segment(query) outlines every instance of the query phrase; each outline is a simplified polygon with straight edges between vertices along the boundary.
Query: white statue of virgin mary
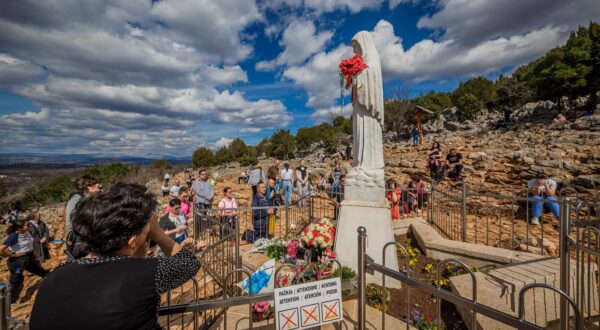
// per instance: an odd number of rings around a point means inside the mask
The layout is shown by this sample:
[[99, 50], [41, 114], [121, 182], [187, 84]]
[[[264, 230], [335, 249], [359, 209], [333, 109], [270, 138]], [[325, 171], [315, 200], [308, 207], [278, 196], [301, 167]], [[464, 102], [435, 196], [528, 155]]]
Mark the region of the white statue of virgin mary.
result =
[[382, 77], [380, 59], [372, 37], [369, 32], [362, 31], [353, 36], [352, 43], [354, 53], [362, 56], [363, 60], [367, 67], [355, 76], [352, 83], [352, 99], [353, 111], [352, 115], [353, 127], [353, 167], [366, 170], [379, 169], [384, 169], [382, 134], [382, 129], [384, 121], [384, 111]]

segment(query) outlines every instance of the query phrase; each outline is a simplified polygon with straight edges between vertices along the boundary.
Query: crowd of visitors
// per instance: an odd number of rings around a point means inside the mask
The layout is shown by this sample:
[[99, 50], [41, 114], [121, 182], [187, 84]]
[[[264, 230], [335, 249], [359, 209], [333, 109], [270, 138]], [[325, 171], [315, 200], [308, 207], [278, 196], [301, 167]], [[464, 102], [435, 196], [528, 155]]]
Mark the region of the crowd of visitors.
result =
[[[158, 204], [154, 195], [141, 185], [118, 183], [105, 192], [100, 192], [82, 199], [76, 206], [71, 217], [73, 230], [88, 253], [86, 257], [71, 261], [58, 267], [45, 277], [40, 286], [31, 314], [29, 328], [34, 330], [51, 328], [74, 329], [158, 329], [157, 309], [160, 303], [160, 294], [184, 284], [198, 272], [200, 265], [199, 261], [193, 252], [181, 246], [160, 227], [157, 214]], [[19, 266], [44, 276], [45, 272], [30, 261], [31, 257], [20, 252], [15, 254], [13, 261], [19, 260]], [[146, 258], [150, 241], [156, 242], [163, 254], [163, 258]], [[32, 244], [16, 242], [10, 245], [29, 249]], [[22, 225], [14, 227], [20, 237], [25, 230]], [[173, 202], [172, 210], [178, 205]]]
[[[3, 218], [9, 225], [8, 236], [0, 246], [0, 255], [7, 257], [11, 287], [11, 303], [16, 302], [22, 290], [25, 271], [44, 278], [35, 302], [30, 325], [31, 329], [42, 329], [47, 323], [57, 327], [124, 328], [155, 328], [157, 320], [156, 311], [161, 294], [184, 283], [196, 273], [200, 266], [194, 253], [205, 247], [206, 242], [195, 242], [189, 227], [194, 208], [198, 210], [215, 208], [221, 224], [234, 231], [239, 224], [239, 211], [233, 188], [225, 186], [221, 200], [213, 206], [215, 191], [207, 170], [201, 168], [196, 179], [189, 170], [183, 187], [179, 177], [165, 173], [161, 190], [169, 198], [168, 205], [161, 211], [155, 196], [141, 185], [116, 183], [106, 192], [97, 178], [83, 175], [75, 183], [77, 192], [71, 195], [65, 207], [66, 247], [68, 261], [50, 273], [41, 266], [50, 256], [48, 227], [37, 212], [31, 212], [25, 217], [20, 217], [18, 208], [11, 208], [11, 216]], [[245, 183], [252, 188], [252, 229], [244, 230], [243, 239], [250, 243], [262, 238], [273, 237], [277, 213], [276, 206], [292, 204], [292, 191], [296, 191], [299, 199], [298, 206], [305, 206], [303, 198], [312, 194], [311, 171], [303, 158], [293, 170], [288, 163], [275, 160], [265, 173], [260, 164], [238, 176], [238, 184]], [[413, 174], [403, 189], [394, 178], [386, 181], [386, 193], [392, 220], [406, 218], [410, 212], [421, 213], [427, 202], [429, 190], [419, 174]], [[463, 170], [463, 157], [457, 148], [450, 148], [445, 157], [440, 142], [434, 142], [427, 154], [427, 164], [432, 182], [440, 182], [446, 177], [459, 181]], [[557, 182], [540, 174], [527, 182], [532, 212], [531, 225], [539, 225], [544, 206], [548, 207], [556, 218], [560, 217], [556, 194]], [[317, 191], [326, 193], [334, 207], [334, 218], [338, 219], [345, 193], [346, 177], [340, 160], [336, 158], [330, 173], [319, 173]], [[349, 145], [343, 155], [351, 160], [351, 149]], [[149, 249], [151, 240], [159, 249]], [[417, 133], [414, 143], [419, 144]]]

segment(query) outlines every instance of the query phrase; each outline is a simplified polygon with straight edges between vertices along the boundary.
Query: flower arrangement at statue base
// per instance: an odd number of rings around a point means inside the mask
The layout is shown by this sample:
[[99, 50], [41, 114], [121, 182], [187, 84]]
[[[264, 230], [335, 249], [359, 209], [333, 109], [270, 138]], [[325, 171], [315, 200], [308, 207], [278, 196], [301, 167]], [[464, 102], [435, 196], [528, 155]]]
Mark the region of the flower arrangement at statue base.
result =
[[329, 259], [335, 259], [336, 255], [333, 249], [335, 238], [336, 229], [334, 224], [329, 218], [323, 218], [319, 219], [315, 219], [302, 230], [297, 237], [290, 237], [286, 240], [277, 238], [271, 239], [260, 239], [255, 242], [254, 247], [250, 252], [257, 252], [262, 253], [271, 258], [291, 266], [290, 267], [279, 270], [277, 278], [275, 278], [275, 286], [285, 286], [294, 283], [323, 279], [332, 276], [333, 270], [333, 263]]
[[301, 246], [304, 250], [304, 259], [309, 259], [314, 262], [318, 261], [323, 255], [325, 253], [331, 257], [332, 250], [335, 238], [336, 229], [331, 220], [326, 217], [315, 222], [310, 223], [301, 233], [299, 238]]

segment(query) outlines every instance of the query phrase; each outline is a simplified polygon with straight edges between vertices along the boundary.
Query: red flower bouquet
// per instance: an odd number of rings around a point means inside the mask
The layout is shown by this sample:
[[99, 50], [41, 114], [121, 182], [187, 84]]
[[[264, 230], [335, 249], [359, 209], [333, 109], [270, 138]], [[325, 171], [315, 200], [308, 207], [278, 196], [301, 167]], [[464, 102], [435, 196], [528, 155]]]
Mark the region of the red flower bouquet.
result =
[[339, 66], [340, 74], [344, 76], [346, 80], [345, 88], [348, 89], [351, 84], [352, 78], [361, 71], [368, 67], [367, 66], [360, 55], [356, 55], [351, 58], [342, 60]]

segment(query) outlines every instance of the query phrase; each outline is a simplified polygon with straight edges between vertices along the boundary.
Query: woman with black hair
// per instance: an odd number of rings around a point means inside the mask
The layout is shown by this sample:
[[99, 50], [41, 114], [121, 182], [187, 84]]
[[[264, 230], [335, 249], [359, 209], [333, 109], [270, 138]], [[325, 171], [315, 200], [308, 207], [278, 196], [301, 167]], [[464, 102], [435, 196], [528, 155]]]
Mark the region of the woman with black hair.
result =
[[25, 220], [18, 220], [11, 223], [7, 232], [9, 236], [0, 247], [0, 254], [8, 258], [7, 262], [10, 273], [11, 295], [11, 304], [16, 302], [23, 287], [23, 279], [24, 281], [23, 271], [26, 270], [31, 273], [43, 277], [49, 272], [43, 269], [35, 258], [33, 253], [34, 245], [34, 239], [30, 232], [31, 228], [30, 222]]
[[[190, 251], [182, 247], [163, 232], [158, 223], [158, 204], [154, 195], [141, 185], [117, 183], [108, 191], [98, 193], [82, 200], [75, 209], [73, 220], [73, 229], [89, 253], [86, 257], [68, 262], [58, 267], [46, 277], [39, 290], [32, 311], [29, 326], [31, 330], [52, 328], [59, 329], [158, 329], [157, 314], [161, 294], [180, 286], [195, 276], [200, 266], [199, 259]], [[156, 242], [166, 256], [165, 258], [145, 258], [149, 240]]]
[[187, 239], [188, 235], [187, 228], [187, 221], [185, 215], [181, 211], [181, 206], [182, 202], [177, 198], [172, 198], [169, 203], [169, 212], [162, 217], [159, 222], [160, 228], [164, 230], [165, 234], [171, 237], [176, 242], [180, 244]]

